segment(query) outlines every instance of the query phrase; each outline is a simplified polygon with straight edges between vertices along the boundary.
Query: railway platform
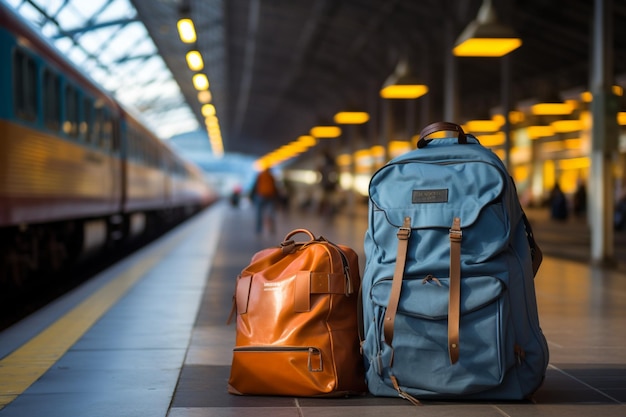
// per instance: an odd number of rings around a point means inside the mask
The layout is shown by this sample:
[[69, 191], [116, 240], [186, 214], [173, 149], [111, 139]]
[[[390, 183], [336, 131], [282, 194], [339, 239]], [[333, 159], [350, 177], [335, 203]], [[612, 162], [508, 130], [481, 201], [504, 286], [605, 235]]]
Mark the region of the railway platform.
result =
[[[367, 225], [364, 207], [326, 219], [311, 212], [279, 211], [276, 234], [255, 235], [253, 208], [247, 204], [235, 209], [225, 201], [217, 203], [129, 257], [0, 334], [0, 417], [142, 417], [269, 416], [273, 417], [428, 416], [587, 416], [622, 417], [626, 415], [626, 272], [620, 268], [608, 269], [592, 266], [579, 256], [557, 257], [547, 251], [536, 281], [541, 326], [548, 340], [551, 355], [545, 383], [530, 401], [504, 402], [424, 401], [421, 408], [399, 398], [360, 397], [325, 399], [229, 395], [226, 388], [235, 336], [235, 324], [227, 325], [236, 277], [257, 250], [278, 244], [289, 231], [303, 227], [334, 242], [354, 247], [364, 264], [362, 241]], [[573, 241], [586, 240], [573, 221], [559, 230], [538, 212], [529, 211], [538, 240], [562, 237], [563, 243], [549, 243], [562, 249]]]

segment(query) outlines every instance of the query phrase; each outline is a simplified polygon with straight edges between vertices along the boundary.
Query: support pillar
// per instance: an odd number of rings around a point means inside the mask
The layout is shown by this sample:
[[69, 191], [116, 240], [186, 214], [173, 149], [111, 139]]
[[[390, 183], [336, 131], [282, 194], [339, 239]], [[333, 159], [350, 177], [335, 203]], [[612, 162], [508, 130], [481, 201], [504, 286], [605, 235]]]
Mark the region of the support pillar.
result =
[[592, 141], [590, 182], [589, 186], [590, 196], [589, 202], [591, 235], [591, 260], [593, 264], [604, 265], [614, 265], [614, 235], [613, 230], [614, 196], [613, 158], [617, 148], [618, 127], [616, 118], [617, 114], [617, 100], [612, 92], [613, 78], [613, 31], [612, 0], [595, 0], [594, 4], [591, 82], [590, 88], [593, 98], [591, 106], [592, 120]]

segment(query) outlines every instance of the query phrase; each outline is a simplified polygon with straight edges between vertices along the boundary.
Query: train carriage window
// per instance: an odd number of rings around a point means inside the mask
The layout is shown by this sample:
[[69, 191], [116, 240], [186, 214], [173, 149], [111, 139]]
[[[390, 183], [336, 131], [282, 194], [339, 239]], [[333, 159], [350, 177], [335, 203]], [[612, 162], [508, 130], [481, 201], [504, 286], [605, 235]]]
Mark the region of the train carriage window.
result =
[[111, 116], [111, 126], [112, 130], [111, 139], [111, 153], [115, 155], [121, 155], [121, 135], [120, 122], [119, 117], [115, 116]]
[[47, 127], [52, 130], [58, 130], [60, 126], [60, 81], [58, 76], [49, 70], [45, 69], [43, 76], [43, 93], [44, 115], [44, 122]]
[[94, 115], [94, 119], [93, 128], [91, 133], [91, 137], [89, 141], [90, 144], [96, 147], [100, 147], [100, 142], [101, 132], [103, 128], [104, 116], [104, 109], [96, 104]]
[[127, 137], [127, 156], [128, 160], [136, 161], [136, 136], [134, 128], [130, 127], [127, 131], [128, 132]]
[[83, 142], [88, 142], [92, 133], [93, 123], [93, 100], [89, 97], [84, 97], [82, 101], [82, 117], [80, 122], [79, 135], [79, 139]]
[[78, 138], [78, 120], [79, 116], [78, 99], [78, 92], [74, 87], [70, 85], [66, 85], [64, 91], [65, 89], [65, 120], [63, 124], [63, 132], [69, 136], [73, 138]]
[[37, 114], [37, 78], [36, 65], [32, 58], [27, 55], [22, 51], [16, 49], [13, 59], [13, 96], [16, 116], [22, 119], [30, 121], [36, 120]]
[[101, 132], [99, 146], [103, 151], [108, 152], [111, 150], [112, 140], [112, 123], [110, 111], [106, 108], [105, 108], [102, 115], [103, 116], [102, 121]]

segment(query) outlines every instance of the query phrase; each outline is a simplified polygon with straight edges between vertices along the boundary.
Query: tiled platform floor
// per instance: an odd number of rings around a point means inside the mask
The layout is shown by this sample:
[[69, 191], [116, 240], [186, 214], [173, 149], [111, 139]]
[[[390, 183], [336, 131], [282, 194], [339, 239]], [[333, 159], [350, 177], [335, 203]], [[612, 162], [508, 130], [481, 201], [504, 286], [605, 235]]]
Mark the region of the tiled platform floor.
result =
[[[265, 235], [258, 239], [249, 231], [253, 230], [253, 214], [250, 208], [227, 209], [215, 261], [212, 268], [203, 304], [194, 327], [192, 339], [168, 417], [241, 416], [358, 416], [362, 417], [383, 415], [387, 417], [409, 415], [454, 416], [626, 416], [626, 281], [626, 274], [593, 268], [582, 263], [546, 257], [536, 281], [542, 328], [548, 339], [551, 352], [551, 359], [545, 383], [532, 401], [493, 403], [441, 402], [424, 401], [424, 406], [417, 410], [405, 400], [394, 398], [315, 399], [270, 397], [238, 397], [227, 394], [225, 388], [228, 377], [231, 351], [234, 341], [234, 325], [225, 326], [236, 275], [255, 251], [265, 246], [278, 244], [287, 232], [296, 227], [304, 227], [337, 243], [347, 244], [362, 251], [362, 239], [366, 226], [362, 211], [351, 216], [341, 215], [331, 220], [300, 213], [283, 213], [279, 216], [281, 224], [275, 238]], [[546, 220], [539, 216], [537, 223]]]
[[[132, 277], [137, 280], [126, 291], [38, 380], [0, 411], [0, 417], [119, 417], [177, 417], [234, 416], [243, 417], [408, 416], [582, 416], [601, 417], [626, 416], [626, 276], [622, 270], [604, 270], [582, 263], [546, 256], [536, 281], [541, 324], [552, 354], [546, 380], [531, 402], [444, 402], [424, 401], [423, 407], [415, 407], [403, 399], [367, 397], [331, 399], [272, 397], [240, 397], [227, 394], [226, 388], [235, 333], [234, 324], [226, 326], [236, 277], [255, 251], [270, 245], [277, 245], [290, 230], [303, 227], [334, 242], [352, 246], [362, 255], [362, 239], [367, 226], [363, 211], [328, 219], [309, 213], [280, 213], [277, 234], [254, 236], [253, 211], [247, 206], [235, 209], [221, 202], [165, 237], [163, 241], [129, 258], [67, 297], [0, 335], [0, 359], [72, 309], [70, 302], [76, 304], [92, 295], [99, 296], [111, 281]], [[551, 236], [562, 237], [564, 246], [571, 242], [572, 225], [564, 225], [562, 233], [551, 225]], [[539, 237], [548, 228], [539, 224], [534, 226]], [[0, 388], [4, 382], [0, 363]]]

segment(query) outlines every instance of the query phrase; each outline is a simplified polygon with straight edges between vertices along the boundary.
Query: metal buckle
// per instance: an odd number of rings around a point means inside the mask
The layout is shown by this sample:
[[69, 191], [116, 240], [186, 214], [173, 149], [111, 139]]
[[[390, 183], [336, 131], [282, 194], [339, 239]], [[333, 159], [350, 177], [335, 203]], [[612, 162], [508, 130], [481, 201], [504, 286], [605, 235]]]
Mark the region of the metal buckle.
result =
[[449, 233], [450, 239], [461, 240], [462, 240], [462, 236], [463, 234], [461, 230], [457, 230], [449, 229]]
[[[397, 236], [400, 239], [407, 239], [410, 237], [411, 233], [411, 228], [409, 227], [403, 227], [403, 226], [398, 229]], [[403, 237], [405, 234], [401, 232], [405, 232], [406, 233], [406, 237]]]

